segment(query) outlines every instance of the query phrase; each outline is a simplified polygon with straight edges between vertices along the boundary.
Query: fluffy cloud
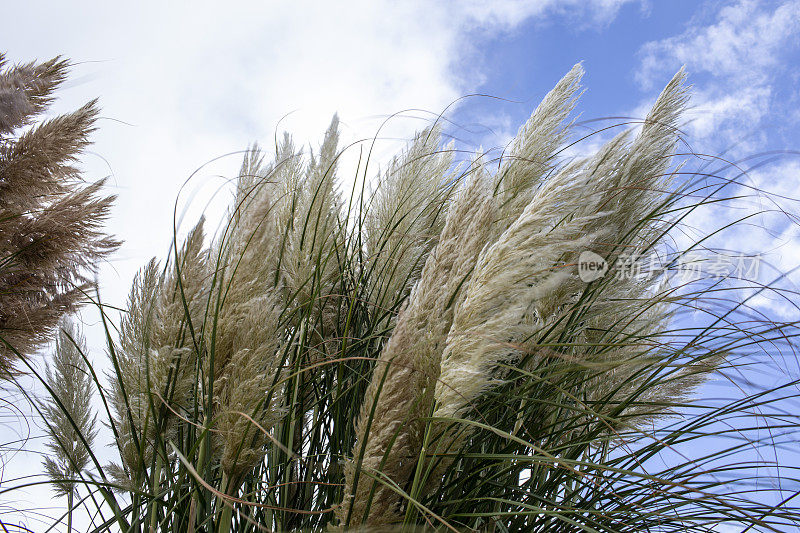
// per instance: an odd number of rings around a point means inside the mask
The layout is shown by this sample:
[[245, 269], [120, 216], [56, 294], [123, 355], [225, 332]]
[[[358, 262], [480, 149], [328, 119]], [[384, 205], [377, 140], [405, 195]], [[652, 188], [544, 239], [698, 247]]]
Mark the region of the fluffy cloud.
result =
[[721, 150], [737, 143], [736, 153], [746, 153], [762, 147], [766, 139], [756, 131], [760, 122], [771, 113], [775, 95], [775, 84], [784, 73], [781, 68], [787, 54], [797, 49], [800, 42], [800, 0], [791, 0], [778, 3], [742, 0], [719, 9], [711, 24], [697, 17], [683, 33], [666, 39], [647, 43], [640, 49], [641, 67], [637, 74], [637, 80], [646, 90], [660, 84], [666, 73], [671, 73], [681, 65], [686, 65], [696, 85], [693, 101], [694, 106], [690, 131], [696, 139], [705, 140], [704, 149]]
[[679, 35], [645, 44], [640, 50], [641, 64], [636, 80], [648, 91], [681, 65], [687, 65], [694, 86], [687, 134], [692, 147], [697, 152], [720, 155], [727, 160], [739, 160], [738, 165], [728, 167], [720, 160], [708, 165], [703, 172], [716, 172], [736, 181], [719, 193], [732, 199], [695, 212], [684, 221], [686, 234], [675, 237], [684, 244], [737, 220], [743, 220], [703, 243], [713, 249], [764, 254], [757, 281], [788, 292], [743, 290], [741, 298], [751, 297], [748, 304], [770, 316], [786, 319], [798, 319], [798, 309], [785, 298], [800, 286], [800, 250], [797, 218], [791, 215], [797, 210], [796, 187], [800, 166], [791, 160], [761, 167], [768, 159], [764, 157], [749, 157], [759, 151], [781, 149], [786, 138], [775, 132], [798, 132], [791, 114], [791, 104], [780, 100], [795, 92], [790, 57], [797, 52], [800, 41], [800, 0], [773, 2], [741, 0], [721, 6], [716, 12], [706, 9]]
[[741, 0], [735, 4], [724, 7], [718, 12], [715, 23], [706, 26], [697, 21], [680, 35], [646, 44], [642, 47], [642, 67], [637, 77], [642, 84], [651, 85], [654, 78], [665, 70], [672, 70], [684, 63], [692, 72], [708, 72], [718, 77], [735, 78], [743, 84], [769, 79], [771, 70], [779, 63], [783, 51], [800, 43], [800, 1], [790, 0], [770, 9], [767, 3], [750, 0]]

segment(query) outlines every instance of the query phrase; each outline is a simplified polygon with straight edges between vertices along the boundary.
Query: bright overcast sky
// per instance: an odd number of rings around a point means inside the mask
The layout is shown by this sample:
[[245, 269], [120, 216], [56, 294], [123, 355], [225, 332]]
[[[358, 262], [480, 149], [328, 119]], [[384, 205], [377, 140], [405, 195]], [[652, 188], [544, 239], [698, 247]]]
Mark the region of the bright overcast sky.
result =
[[[109, 191], [119, 195], [109, 227], [125, 244], [99, 275], [106, 303], [123, 306], [133, 273], [152, 256], [164, 257], [172, 238], [173, 209], [178, 191], [195, 169], [212, 159], [242, 150], [254, 140], [271, 150], [276, 129], [291, 131], [299, 144], [316, 147], [334, 111], [340, 114], [345, 140], [372, 137], [386, 116], [410, 109], [382, 135], [407, 138], [428, 119], [465, 94], [481, 93], [503, 98], [469, 97], [449, 108], [450, 134], [471, 146], [499, 147], [510, 139], [548, 89], [576, 62], [584, 61], [586, 92], [579, 107], [582, 119], [615, 116], [640, 116], [680, 65], [685, 65], [694, 88], [692, 119], [687, 131], [694, 150], [736, 158], [768, 150], [800, 150], [800, 0], [777, 1], [613, 0], [558, 0], [498, 1], [480, 0], [460, 2], [201, 2], [168, 4], [164, 2], [6, 2], [0, 12], [0, 48], [13, 63], [64, 55], [76, 64], [52, 111], [65, 113], [98, 96], [103, 110], [91, 150], [84, 158], [87, 180], [109, 176]], [[788, 155], [750, 174], [751, 183], [780, 194], [798, 197], [800, 158]], [[188, 190], [202, 189], [191, 202], [185, 193], [180, 208], [190, 202], [192, 219], [205, 205], [208, 193], [219, 188], [239, 167], [238, 153], [201, 169]], [[776, 227], [777, 262], [787, 269], [800, 263], [797, 226]], [[797, 202], [786, 205], [797, 213]]]

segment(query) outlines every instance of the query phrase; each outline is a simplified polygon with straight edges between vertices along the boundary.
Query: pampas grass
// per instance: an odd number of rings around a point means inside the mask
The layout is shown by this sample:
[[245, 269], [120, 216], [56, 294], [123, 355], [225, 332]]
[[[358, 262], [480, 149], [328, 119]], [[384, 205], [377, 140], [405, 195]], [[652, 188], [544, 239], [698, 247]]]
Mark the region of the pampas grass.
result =
[[42, 404], [41, 411], [46, 422], [49, 439], [47, 446], [52, 455], [44, 458], [44, 469], [53, 481], [52, 487], [57, 494], [67, 496], [68, 532], [72, 532], [72, 516], [76, 483], [90, 463], [89, 449], [93, 446], [98, 430], [91, 405], [92, 391], [92, 380], [85, 357], [86, 341], [67, 317], [61, 321], [51, 365], [46, 368], [46, 380], [52, 395]]
[[[631, 254], [662, 253], [675, 262], [689, 249], [671, 249], [686, 213], [728, 201], [718, 190], [707, 194], [707, 171], [689, 156], [674, 156], [688, 96], [683, 71], [674, 77], [637, 128], [620, 133], [586, 158], [564, 156], [575, 135], [571, 116], [579, 101], [582, 67], [576, 66], [551, 90], [498, 161], [483, 152], [456, 163], [454, 145], [443, 144], [440, 124], [423, 129], [370, 183], [355, 183], [350, 199], [341, 194], [338, 119], [334, 117], [318, 149], [302, 150], [285, 134], [271, 159], [256, 145], [245, 151], [229, 211], [217, 231], [208, 236], [202, 220], [162, 263], [152, 259], [136, 276], [118, 333], [106, 307], [98, 305], [106, 328], [110, 369], [103, 381], [88, 369], [119, 459], [104, 467], [88, 449], [92, 469], [77, 482], [96, 506], [91, 531], [556, 531], [713, 531], [723, 525], [775, 532], [800, 522], [800, 509], [782, 488], [798, 481], [790, 468], [751, 455], [774, 452], [797, 435], [782, 410], [797, 397], [792, 378], [756, 390], [734, 377], [748, 372], [758, 350], [777, 358], [791, 356], [798, 325], [754, 315], [739, 300], [738, 289], [711, 278], [679, 286], [665, 269], [648, 276], [580, 278], [577, 262], [582, 252], [593, 251], [615, 269]], [[705, 381], [730, 379], [732, 400], [692, 399]], [[685, 314], [698, 308], [711, 310], [699, 326], [687, 321]], [[736, 428], [734, 439], [721, 426]]]
[[89, 286], [96, 263], [106, 257], [118, 246], [118, 242], [103, 233], [100, 227], [108, 215], [114, 196], [100, 196], [103, 181], [85, 185], [81, 183], [79, 170], [73, 164], [87, 145], [98, 113], [96, 100], [71, 113], [42, 121], [38, 118], [48, 107], [58, 86], [64, 81], [69, 63], [59, 58], [44, 62], [9, 66], [0, 53], [0, 310], [0, 377], [13, 373], [18, 359], [31, 354], [51, 338], [60, 318], [65, 312], [73, 310], [85, 299], [84, 293]]
[[418, 278], [425, 258], [437, 241], [444, 223], [444, 211], [456, 177], [449, 173], [453, 158], [452, 146], [439, 148], [441, 129], [436, 126], [418, 133], [404, 153], [391, 160], [386, 171], [376, 180], [364, 218], [365, 249], [369, 259], [367, 279], [375, 281], [368, 289], [368, 296], [375, 306], [376, 311], [396, 311]]
[[470, 275], [476, 257], [482, 248], [496, 218], [496, 208], [482, 167], [477, 163], [463, 191], [454, 199], [438, 243], [429, 256], [405, 307], [400, 312], [392, 335], [380, 354], [369, 386], [366, 391], [356, 427], [358, 436], [352, 460], [348, 461], [346, 469], [346, 487], [353, 491], [353, 496], [347, 494], [337, 513], [342, 522], [366, 520], [373, 525], [390, 523], [398, 519], [400, 497], [390, 488], [371, 481], [369, 477], [384, 472], [397, 482], [406, 482], [413, 470], [416, 456], [422, 447], [423, 420], [432, 406], [434, 386], [439, 376], [441, 356], [447, 334], [452, 323], [452, 302]]
[[[581, 250], [596, 249], [613, 262], [622, 249], [639, 251], [657, 244], [653, 239], [659, 236], [646, 218], [667, 189], [669, 157], [677, 140], [677, 120], [685, 103], [682, 71], [669, 84], [651, 110], [638, 137], [630, 146], [625, 141], [625, 134], [612, 140], [593, 159], [575, 162], [554, 173], [549, 180], [535, 191], [526, 207], [496, 240], [488, 243], [478, 258], [463, 300], [456, 308], [443, 356], [441, 380], [436, 389], [437, 417], [455, 416], [496, 382], [498, 367], [520, 357], [519, 348], [535, 351], [537, 346], [523, 347], [537, 332], [551, 327], [550, 335], [558, 337], [567, 323], [560, 323], [560, 314], [576, 300], [585, 285], [576, 272], [563, 266], [576, 263]], [[610, 289], [620, 294], [603, 295], [620, 303], [615, 305], [593, 299], [591, 322], [611, 324], [624, 305], [630, 316], [640, 316], [643, 312], [634, 305], [652, 307], [648, 285], [637, 279]], [[631, 324], [637, 330], [650, 331], [665, 327], [668, 314], [649, 316], [647, 325]], [[612, 357], [629, 362], [629, 354], [614, 353]], [[631, 303], [623, 304], [623, 294]]]

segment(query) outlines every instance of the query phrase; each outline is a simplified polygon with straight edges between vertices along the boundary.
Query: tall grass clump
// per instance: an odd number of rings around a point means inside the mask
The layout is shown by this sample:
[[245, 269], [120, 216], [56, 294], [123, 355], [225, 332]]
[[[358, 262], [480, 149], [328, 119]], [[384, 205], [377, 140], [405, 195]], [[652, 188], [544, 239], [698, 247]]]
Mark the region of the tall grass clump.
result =
[[[76, 482], [96, 508], [89, 518], [91, 531], [529, 531], [533, 532], [710, 531], [786, 531], [800, 522], [795, 467], [780, 459], [786, 445], [798, 437], [791, 409], [798, 395], [791, 366], [798, 324], [773, 320], [752, 303], [766, 293], [794, 301], [781, 282], [712, 273], [688, 280], [676, 275], [691, 253], [717, 258], [713, 228], [686, 242], [692, 214], [734, 203], [741, 197], [727, 193], [740, 168], [720, 159], [686, 153], [680, 127], [689, 96], [682, 70], [669, 82], [645, 118], [606, 129], [620, 131], [589, 156], [569, 156], [580, 132], [571, 117], [579, 99], [582, 68], [577, 65], [553, 88], [500, 158], [489, 152], [461, 158], [453, 144], [443, 144], [439, 121], [424, 129], [372, 180], [362, 160], [356, 181], [340, 178], [339, 122], [335, 116], [318, 149], [303, 152], [287, 134], [269, 157], [255, 145], [246, 151], [227, 216], [210, 236], [202, 219], [161, 263], [153, 258], [136, 276], [118, 332], [105, 307], [99, 306], [108, 336], [106, 378], [89, 371], [119, 458], [104, 466], [94, 456]], [[619, 277], [631, 257], [650, 257], [650, 270]], [[93, 433], [74, 415], [70, 425], [91, 447]], [[608, 272], [586, 277], [587, 256]]]

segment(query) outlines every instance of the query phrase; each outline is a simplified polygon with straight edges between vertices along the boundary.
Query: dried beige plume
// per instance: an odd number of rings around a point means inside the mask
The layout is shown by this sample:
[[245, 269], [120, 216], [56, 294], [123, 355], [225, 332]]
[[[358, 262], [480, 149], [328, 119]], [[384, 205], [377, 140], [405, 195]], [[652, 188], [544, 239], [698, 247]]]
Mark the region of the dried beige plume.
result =
[[429, 416], [433, 400], [433, 387], [439, 375], [439, 362], [452, 319], [453, 302], [469, 277], [476, 258], [491, 233], [496, 211], [490, 184], [480, 165], [476, 162], [467, 185], [454, 198], [437, 245], [430, 254], [405, 306], [399, 314], [392, 335], [380, 355], [362, 405], [356, 428], [357, 441], [353, 450], [353, 457], [345, 465], [345, 498], [337, 510], [339, 522], [363, 523], [371, 526], [390, 524], [399, 520], [403, 498], [374, 478], [384, 476], [403, 487], [413, 471], [422, 444], [424, 425], [423, 417]]
[[[637, 138], [629, 144], [627, 134], [621, 135], [607, 144], [595, 157], [569, 164], [542, 183], [521, 215], [480, 257], [464, 300], [457, 308], [442, 360], [441, 380], [436, 387], [436, 417], [447, 418], [469, 416], [469, 407], [483, 392], [502, 381], [504, 374], [499, 365], [517, 360], [525, 350], [536, 355], [538, 348], [530, 339], [548, 327], [556, 325], [551, 334], [555, 339], [564, 326], [558, 320], [563, 312], [572, 306], [585, 285], [578, 277], [574, 266], [581, 251], [588, 249], [601, 250], [612, 263], [624, 244], [640, 250], [654, 234], [659, 222], [641, 222], [664, 196], [668, 179], [669, 158], [677, 140], [676, 124], [687, 100], [682, 70], [668, 85], [655, 104]], [[635, 330], [645, 326], [652, 331], [669, 317], [662, 312], [646, 312], [653, 302], [648, 284], [637, 280], [611, 289], [609, 296], [592, 303], [588, 324], [607, 328], [618, 323], [620, 310], [642, 318], [646, 324], [630, 322]], [[623, 344], [620, 349], [604, 356], [622, 362], [642, 351], [640, 346]], [[626, 379], [625, 371], [611, 370], [599, 380], [612, 380]]]
[[158, 403], [168, 402], [172, 408], [187, 408], [194, 385], [195, 371], [208, 300], [209, 278], [208, 251], [204, 247], [204, 219], [202, 218], [190, 232], [181, 248], [177, 250], [177, 256], [168, 265], [166, 273], [162, 275], [159, 292], [156, 300], [150, 339], [151, 352], [150, 361], [151, 383], [158, 394], [162, 396]]
[[75, 161], [88, 142], [97, 114], [96, 101], [90, 102], [75, 112], [44, 121], [17, 135], [17, 129], [34, 123], [51, 101], [53, 92], [65, 78], [68, 63], [58, 58], [39, 64], [32, 63], [7, 68], [0, 54], [0, 263], [0, 375], [11, 373], [17, 357], [32, 353], [39, 346], [48, 341], [61, 316], [79, 304], [87, 287], [95, 265], [118, 247], [118, 242], [103, 234], [100, 228], [107, 215], [114, 196], [99, 197], [103, 181], [83, 186]]
[[237, 480], [256, 465], [265, 456], [268, 433], [280, 418], [279, 395], [280, 388], [274, 389], [274, 383], [279, 351], [282, 339], [279, 330], [281, 310], [277, 296], [268, 291], [241, 302], [232, 303], [220, 320], [229, 323], [219, 331], [235, 332], [235, 338], [221, 339], [233, 348], [226, 365], [215, 379], [215, 424], [220, 452], [220, 464], [229, 481], [228, 491], [232, 494], [238, 487]]
[[158, 295], [158, 265], [154, 258], [136, 274], [133, 281], [126, 312], [121, 320], [119, 347], [115, 350], [117, 367], [107, 375], [110, 385], [110, 402], [114, 413], [113, 422], [117, 432], [117, 447], [121, 457], [122, 465], [111, 465], [110, 470], [116, 482], [123, 486], [138, 490], [143, 480], [140, 473], [150, 462], [152, 455], [152, 438], [143, 434], [149, 411], [149, 400], [147, 382], [146, 357], [148, 357], [150, 328], [152, 324], [152, 303]]
[[[720, 358], [685, 363], [658, 387], [647, 386], [650, 373], [641, 370], [653, 364], [652, 359], [661, 359], [665, 369], [672, 363], [655, 338], [670, 320], [670, 288], [659, 276], [640, 278], [631, 276], [617, 279], [603, 287], [602, 298], [596, 299], [588, 309], [582, 309], [585, 325], [579, 340], [589, 346], [615, 341], [616, 349], [591, 356], [593, 362], [610, 363], [610, 368], [587, 383], [589, 401], [607, 411], [615, 410], [617, 401], [638, 396], [636, 403], [627, 408], [617, 420], [626, 425], [642, 425], [668, 413], [658, 406], [678, 403], [685, 400], [719, 362]], [[597, 223], [611, 230], [615, 242], [625, 245], [612, 248], [606, 243], [596, 243], [593, 248], [611, 264], [653, 249], [654, 244], [658, 244], [667, 228], [668, 220], [648, 216], [665, 197], [671, 183], [670, 160], [678, 140], [680, 116], [688, 100], [685, 73], [682, 69], [672, 79], [654, 104], [639, 133], [628, 145], [616, 150], [615, 146], [623, 143], [626, 137], [621, 136], [593, 159], [593, 167], [604, 183], [598, 186], [604, 189], [602, 207], [611, 209], [609, 215]], [[621, 156], [612, 154], [626, 149], [627, 153]]]
[[42, 405], [41, 411], [46, 424], [49, 439], [47, 445], [51, 455], [45, 457], [44, 463], [45, 471], [54, 482], [53, 488], [59, 494], [72, 497], [75, 487], [74, 481], [82, 474], [89, 464], [90, 458], [87, 445], [90, 449], [97, 434], [96, 417], [91, 408], [92, 388], [92, 379], [85, 360], [86, 344], [83, 336], [68, 318], [64, 318], [59, 322], [60, 326], [51, 363], [46, 366], [45, 381], [52, 393]]
[[441, 128], [436, 126], [419, 132], [405, 152], [391, 161], [385, 171], [379, 176], [367, 208], [364, 230], [370, 270], [366, 277], [369, 281], [368, 298], [377, 315], [393, 316], [398, 304], [402, 302], [419, 276], [427, 255], [435, 245], [443, 227], [445, 210], [455, 182], [447, 175], [453, 161], [452, 145], [440, 147]]
[[341, 277], [338, 261], [343, 257], [343, 227], [340, 219], [341, 203], [336, 187], [337, 150], [338, 142], [338, 117], [334, 115], [317, 156], [312, 151], [302, 181], [289, 184], [294, 189], [286, 192], [294, 199], [281, 267], [287, 290], [299, 306], [313, 304], [322, 315], [322, 325], [330, 329], [333, 324], [332, 310], [337, 307], [332, 299]]
[[[214, 447], [218, 450], [222, 468], [227, 478], [227, 490], [232, 494], [238, 489], [237, 480], [263, 458], [269, 432], [279, 417], [279, 391], [272, 390], [279, 361], [279, 350], [283, 341], [281, 322], [287, 296], [284, 279], [280, 276], [278, 260], [287, 226], [288, 197], [285, 180], [299, 180], [300, 172], [291, 142], [286, 137], [278, 152], [278, 162], [275, 167], [265, 169], [260, 151], [255, 147], [245, 155], [238, 182], [236, 203], [230, 214], [227, 231], [214, 246], [220, 263], [218, 291], [213, 298], [217, 318], [213, 348], [214, 365], [205, 365], [205, 375], [213, 370], [214, 414]], [[212, 336], [210, 327], [206, 333], [209, 343]]]
[[5, 54], [0, 53], [0, 97], [0, 134], [11, 134], [16, 129], [32, 122], [35, 116], [46, 110], [53, 98], [52, 94], [59, 85], [65, 80], [69, 65], [68, 61], [58, 57], [38, 64], [34, 62], [6, 67]]
[[576, 64], [556, 85], [545, 97], [525, 124], [521, 127], [511, 145], [508, 155], [504, 157], [494, 181], [494, 191], [498, 204], [498, 220], [496, 224], [497, 235], [509, 227], [530, 202], [536, 189], [553, 169], [558, 157], [558, 150], [562, 148], [570, 131], [571, 123], [566, 123], [567, 118], [575, 106], [580, 95], [580, 82], [584, 72], [581, 64]]
[[[156, 260], [151, 260], [135, 277], [129, 298], [127, 312], [122, 319], [119, 348], [116, 352], [118, 370], [109, 373], [111, 388], [110, 395], [122, 464], [112, 468], [116, 480], [124, 485], [143, 481], [140, 473], [149, 465], [157, 430], [165, 433], [171, 430], [174, 413], [187, 409], [194, 381], [199, 333], [202, 327], [207, 295], [205, 291], [208, 276], [207, 253], [203, 248], [204, 238], [202, 219], [190, 233], [177, 255], [177, 262], [168, 262], [168, 270], [161, 275]], [[194, 329], [198, 338], [191, 337]]]

